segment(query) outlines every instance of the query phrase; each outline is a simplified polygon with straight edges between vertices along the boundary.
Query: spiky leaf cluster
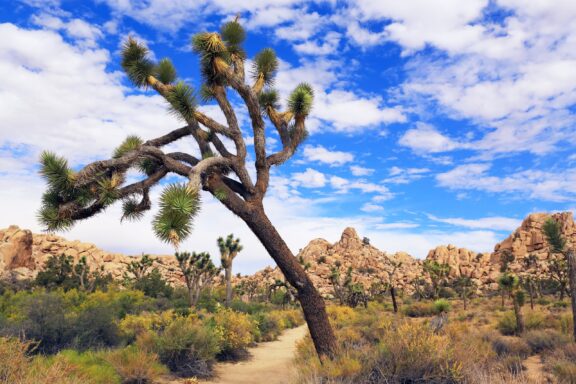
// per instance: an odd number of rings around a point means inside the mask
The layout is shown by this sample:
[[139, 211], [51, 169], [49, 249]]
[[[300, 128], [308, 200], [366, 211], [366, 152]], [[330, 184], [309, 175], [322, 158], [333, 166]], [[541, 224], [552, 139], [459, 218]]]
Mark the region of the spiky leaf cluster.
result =
[[200, 87], [199, 95], [202, 102], [207, 103], [215, 99], [216, 96], [214, 91], [213, 88], [205, 84], [202, 84], [201, 89]]
[[229, 234], [226, 238], [220, 237], [216, 240], [221, 254], [221, 262], [223, 267], [226, 268], [231, 265], [232, 261], [238, 253], [242, 251], [243, 247], [240, 243], [240, 239], [238, 238], [234, 239], [234, 234]]
[[258, 94], [259, 106], [265, 110], [269, 107], [276, 109], [280, 109], [279, 102], [279, 95], [277, 90], [273, 89], [267, 89]]
[[519, 278], [515, 275], [507, 273], [503, 273], [498, 279], [498, 284], [502, 289], [506, 290], [511, 291], [517, 287], [518, 287], [519, 283]]
[[170, 243], [176, 246], [183, 240], [188, 237], [191, 232], [193, 219], [199, 211], [199, 198], [198, 193], [189, 189], [186, 185], [178, 184], [171, 184], [166, 187], [161, 195], [159, 204], [160, 208], [153, 221], [153, 228], [157, 237], [163, 241]]
[[154, 76], [160, 81], [165, 84], [170, 84], [174, 82], [177, 77], [177, 73], [175, 68], [170, 59], [164, 58], [158, 62], [154, 69]]
[[130, 80], [138, 87], [145, 87], [147, 84], [147, 78], [154, 73], [155, 66], [153, 62], [147, 57], [148, 53], [147, 47], [130, 37], [124, 44], [122, 50], [122, 56], [121, 65]]
[[305, 83], [301, 83], [293, 90], [288, 99], [288, 109], [297, 117], [304, 117], [308, 116], [312, 108], [313, 104], [314, 95], [313, 88], [309, 84]]
[[566, 246], [566, 239], [563, 237], [560, 223], [550, 218], [544, 223], [543, 229], [548, 242], [550, 245], [554, 253], [564, 253]]
[[74, 188], [74, 173], [69, 167], [66, 159], [46, 150], [40, 157], [40, 175], [46, 180], [48, 187], [42, 198], [42, 204], [40, 209], [37, 214], [40, 223], [49, 231], [64, 230], [71, 228], [73, 224], [72, 220], [60, 214], [60, 205], [77, 199], [82, 196]]
[[252, 75], [256, 81], [261, 78], [265, 85], [272, 85], [274, 81], [275, 76], [278, 69], [278, 60], [276, 54], [274, 50], [270, 48], [265, 48], [257, 54], [254, 58], [252, 71]]
[[209, 253], [205, 252], [198, 253], [194, 252], [176, 252], [175, 256], [179, 264], [183, 274], [189, 278], [194, 278], [203, 275], [209, 277], [217, 275], [220, 271], [218, 267], [216, 267], [212, 261]]
[[139, 149], [139, 147], [144, 143], [140, 137], [133, 135], [129, 135], [122, 143], [122, 144], [115, 149], [113, 154], [113, 158], [119, 158], [131, 151]]
[[197, 105], [193, 89], [183, 82], [179, 82], [167, 93], [166, 99], [169, 104], [169, 109], [172, 114], [180, 118], [186, 122], [189, 122], [193, 120], [195, 111]]
[[245, 53], [243, 49], [242, 50], [242, 45], [246, 37], [246, 33], [243, 27], [236, 21], [232, 21], [224, 24], [221, 28], [221, 34], [222, 38], [226, 44], [228, 52], [233, 55], [235, 55], [240, 58], [245, 58]]
[[195, 35], [192, 39], [192, 45], [194, 52], [200, 55], [201, 59], [200, 61], [201, 73], [205, 83], [209, 86], [218, 85], [225, 85], [225, 80], [221, 72], [230, 62], [230, 54], [226, 46], [218, 33], [212, 33], [204, 32]]
[[145, 210], [142, 206], [142, 202], [132, 197], [127, 199], [123, 203], [122, 207], [123, 213], [121, 221], [125, 220], [134, 221], [140, 220], [144, 215]]

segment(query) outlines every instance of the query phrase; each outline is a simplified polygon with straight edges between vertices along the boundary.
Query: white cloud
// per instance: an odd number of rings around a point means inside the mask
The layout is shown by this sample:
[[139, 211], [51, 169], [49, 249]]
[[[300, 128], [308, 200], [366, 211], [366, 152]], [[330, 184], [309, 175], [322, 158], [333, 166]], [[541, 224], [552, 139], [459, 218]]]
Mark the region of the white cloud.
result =
[[430, 169], [426, 168], [402, 168], [394, 166], [389, 169], [389, 177], [383, 180], [385, 182], [395, 184], [406, 184], [419, 179], [423, 178], [425, 174], [430, 172]]
[[[287, 95], [294, 89], [295, 85], [301, 82], [307, 82], [312, 85], [315, 91], [314, 105], [308, 123], [308, 128], [313, 132], [318, 130], [357, 133], [369, 128], [374, 128], [386, 124], [406, 121], [403, 109], [397, 106], [387, 107], [380, 96], [362, 96], [341, 88], [337, 82], [343, 80], [342, 75], [344, 70], [341, 63], [324, 59], [313, 61], [304, 61], [298, 66], [293, 66], [281, 60], [279, 71], [274, 85], [286, 99]], [[318, 128], [310, 129], [311, 125]]]
[[374, 169], [358, 166], [352, 165], [354, 166], [350, 166], [350, 170], [353, 175], [356, 176], [368, 176], [374, 173]]
[[64, 31], [68, 37], [76, 40], [76, 44], [82, 47], [93, 48], [97, 47], [97, 42], [104, 36], [102, 32], [99, 28], [80, 19], [74, 19], [67, 21], [52, 15], [44, 13], [32, 16], [32, 23], [50, 30], [59, 31]]
[[326, 176], [322, 173], [311, 168], [307, 168], [304, 172], [292, 173], [292, 179], [296, 184], [298, 186], [306, 188], [317, 188], [324, 187], [327, 181]]
[[307, 145], [303, 147], [303, 155], [307, 161], [315, 161], [333, 166], [339, 166], [349, 162], [353, 161], [354, 157], [351, 153], [339, 151], [331, 151], [320, 145], [317, 146]]
[[440, 218], [433, 215], [428, 215], [428, 218], [434, 221], [450, 224], [456, 226], [474, 229], [487, 229], [499, 231], [515, 231], [520, 225], [522, 220], [511, 218], [494, 216], [496, 217], [487, 217], [476, 219], [452, 218]]
[[495, 176], [488, 173], [492, 165], [484, 163], [472, 163], [458, 166], [447, 172], [438, 174], [436, 178], [439, 185], [453, 190], [474, 190], [497, 193], [506, 193], [519, 198], [527, 198], [559, 202], [572, 200], [576, 195], [576, 169], [567, 169], [561, 172], [533, 170], [526, 170], [503, 176]]
[[431, 125], [420, 122], [416, 124], [416, 128], [408, 129], [399, 140], [400, 145], [408, 147], [417, 153], [423, 154], [432, 153], [448, 152], [463, 146], [462, 145], [444, 135]]
[[368, 213], [382, 212], [384, 209], [382, 206], [370, 203], [366, 203], [361, 207], [361, 211]]
[[321, 42], [308, 40], [304, 42], [296, 44], [294, 46], [295, 51], [303, 54], [320, 56], [334, 54], [338, 53], [338, 48], [340, 44], [341, 39], [341, 35], [336, 32], [328, 32], [323, 38], [322, 44]]

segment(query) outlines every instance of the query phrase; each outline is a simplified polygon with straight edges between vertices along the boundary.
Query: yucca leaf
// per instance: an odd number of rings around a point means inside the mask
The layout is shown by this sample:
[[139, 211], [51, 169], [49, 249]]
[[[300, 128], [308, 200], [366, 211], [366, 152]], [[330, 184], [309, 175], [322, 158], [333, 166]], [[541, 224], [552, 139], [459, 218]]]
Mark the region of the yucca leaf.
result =
[[122, 50], [122, 56], [121, 65], [130, 80], [138, 87], [145, 87], [147, 84], [147, 80], [148, 76], [152, 75], [154, 71], [154, 63], [147, 57], [148, 53], [148, 49], [142, 44], [140, 44], [135, 40], [130, 37], [124, 44]]
[[260, 76], [262, 76], [264, 83], [268, 85], [272, 84], [278, 68], [278, 62], [275, 51], [270, 48], [265, 48], [257, 54], [254, 58], [252, 75], [256, 81]]
[[221, 35], [223, 40], [227, 43], [235, 46], [239, 45], [243, 43], [246, 37], [246, 33], [243, 27], [236, 21], [231, 21], [224, 24], [221, 28]]
[[278, 92], [274, 89], [269, 89], [261, 92], [258, 96], [259, 104], [261, 108], [265, 109], [270, 106], [276, 109], [280, 108], [279, 107], [279, 96]]
[[131, 151], [136, 150], [140, 147], [143, 143], [142, 139], [135, 135], [131, 135], [124, 140], [121, 145], [114, 150], [113, 158], [119, 158]]
[[221, 53], [226, 51], [226, 47], [223, 42], [220, 36], [216, 33], [201, 32], [197, 34], [192, 37], [192, 45], [194, 52], [195, 52], [201, 55], [207, 55]]
[[56, 191], [65, 191], [73, 188], [74, 174], [72, 170], [68, 167], [68, 163], [65, 158], [58, 156], [54, 153], [49, 151], [43, 151], [40, 156], [40, 164], [41, 162], [40, 172], [41, 176], [45, 179], [51, 188]]
[[201, 100], [205, 103], [209, 102], [215, 99], [215, 94], [212, 87], [211, 87], [206, 84], [202, 84], [199, 93]]
[[125, 220], [136, 221], [140, 219], [144, 216], [144, 211], [145, 210], [141, 209], [140, 202], [134, 198], [129, 198], [123, 202], [123, 207], [122, 205], [123, 213], [121, 221]]
[[163, 191], [160, 198], [160, 208], [181, 213], [187, 215], [196, 215], [199, 210], [199, 198], [197, 193], [189, 190], [185, 184], [169, 184]]
[[306, 117], [310, 112], [312, 108], [314, 95], [312, 87], [306, 83], [300, 83], [294, 90], [290, 95], [288, 99], [288, 109], [296, 116], [302, 117]]
[[138, 169], [143, 173], [148, 176], [149, 176], [155, 173], [161, 165], [160, 161], [153, 159], [148, 158], [141, 160], [138, 164]]
[[170, 105], [169, 109], [171, 113], [187, 122], [194, 120], [194, 114], [196, 106], [196, 100], [194, 94], [193, 89], [184, 83], [183, 82], [179, 82], [170, 90], [166, 97], [166, 99]]
[[158, 80], [165, 84], [171, 84], [176, 80], [177, 76], [176, 70], [169, 58], [164, 58], [158, 63], [154, 69], [154, 74]]
[[60, 217], [58, 208], [51, 206], [43, 205], [37, 213], [37, 217], [40, 223], [46, 230], [51, 232], [56, 231], [68, 230], [72, 227], [74, 223], [71, 219], [65, 218]]

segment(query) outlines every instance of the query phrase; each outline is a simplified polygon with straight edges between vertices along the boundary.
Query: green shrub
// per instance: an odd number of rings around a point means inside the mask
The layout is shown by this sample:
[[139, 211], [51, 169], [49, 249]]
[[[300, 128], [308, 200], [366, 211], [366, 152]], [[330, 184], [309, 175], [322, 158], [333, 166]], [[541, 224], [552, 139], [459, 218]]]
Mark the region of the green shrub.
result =
[[166, 372], [166, 368], [159, 364], [157, 356], [134, 346], [124, 348], [110, 351], [104, 355], [104, 359], [115, 369], [116, 373], [120, 376], [122, 384], [151, 384], [155, 382], [158, 377]]
[[548, 325], [546, 317], [543, 312], [535, 311], [527, 311], [524, 315], [525, 330], [532, 330], [546, 328]]
[[425, 302], [415, 302], [415, 303], [408, 305], [403, 306], [402, 310], [405, 315], [411, 317], [424, 317], [431, 316], [435, 314], [435, 308], [433, 303]]
[[447, 299], [454, 298], [458, 296], [458, 294], [453, 288], [449, 287], [441, 287], [439, 291], [439, 297], [442, 298]]
[[536, 299], [536, 303], [540, 305], [545, 306], [549, 305], [551, 302], [548, 298], [544, 297], [543, 297]]
[[434, 302], [434, 312], [437, 314], [446, 313], [450, 311], [451, 305], [446, 299], [439, 299]]
[[109, 305], [103, 303], [98, 305], [84, 308], [78, 315], [73, 326], [70, 330], [74, 338], [73, 344], [77, 348], [83, 350], [91, 348], [111, 347], [120, 344], [119, 330], [114, 318], [114, 309]]
[[134, 282], [133, 287], [138, 290], [142, 291], [146, 296], [151, 297], [158, 298], [163, 297], [168, 298], [172, 297], [173, 289], [171, 286], [163, 277], [157, 268], [153, 268], [152, 271]]
[[74, 371], [86, 377], [89, 377], [94, 384], [113, 384], [120, 383], [121, 379], [114, 368], [103, 357], [105, 353], [99, 352], [95, 352], [89, 351], [81, 353], [73, 350], [63, 350], [54, 358], [57, 360], [66, 362], [74, 366]]
[[216, 333], [219, 337], [221, 341], [220, 357], [224, 359], [230, 358], [235, 359], [241, 357], [245, 354], [247, 347], [255, 341], [258, 337], [258, 328], [256, 323], [251, 319], [249, 315], [233, 311], [234, 310], [222, 308], [212, 316], [211, 324]]
[[533, 330], [526, 333], [524, 337], [526, 341], [532, 350], [533, 353], [539, 353], [546, 350], [551, 350], [556, 348], [567, 343], [568, 341], [566, 337], [556, 331], [547, 329], [549, 330]]
[[511, 311], [503, 312], [497, 324], [497, 328], [502, 335], [514, 335], [516, 331], [516, 319], [514, 313]]
[[252, 316], [258, 327], [259, 332], [258, 336], [257, 341], [271, 341], [276, 340], [284, 328], [284, 324], [281, 318], [272, 313], [260, 312]]
[[146, 337], [139, 338], [138, 344], [157, 353], [161, 362], [167, 366], [172, 372], [182, 377], [207, 377], [211, 375], [212, 370], [212, 366], [215, 360], [216, 354], [220, 352], [221, 337], [212, 328], [205, 326], [198, 320], [191, 318], [186, 318], [180, 317], [176, 319], [161, 332], [151, 337], [151, 340], [145, 341]]
[[503, 358], [502, 357], [501, 362], [500, 362], [504, 369], [510, 373], [515, 376], [519, 375], [523, 370], [524, 368], [522, 364], [523, 360], [523, 358], [517, 355], [508, 355]]
[[518, 356], [524, 359], [528, 357], [531, 352], [531, 348], [525, 340], [515, 337], [496, 337], [492, 342], [492, 347], [499, 357], [508, 356]]
[[70, 329], [72, 325], [66, 315], [66, 309], [63, 299], [56, 293], [50, 293], [40, 292], [40, 293], [30, 296], [24, 305], [23, 310], [24, 317], [21, 322], [15, 324], [14, 330], [24, 335], [27, 340], [32, 340], [37, 342], [35, 351], [41, 353], [55, 353], [70, 344], [71, 338], [71, 334]]

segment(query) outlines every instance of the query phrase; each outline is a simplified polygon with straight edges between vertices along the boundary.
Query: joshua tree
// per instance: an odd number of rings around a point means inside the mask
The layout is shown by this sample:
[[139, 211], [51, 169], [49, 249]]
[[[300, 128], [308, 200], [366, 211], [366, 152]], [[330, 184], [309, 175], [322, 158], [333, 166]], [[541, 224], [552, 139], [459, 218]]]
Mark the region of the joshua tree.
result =
[[220, 271], [212, 262], [209, 254], [205, 252], [200, 253], [176, 252], [175, 256], [178, 262], [184, 278], [187, 287], [189, 299], [189, 303], [191, 307], [195, 307], [197, 305], [202, 289], [212, 281], [212, 280]]
[[388, 259], [388, 263], [391, 269], [389, 270], [385, 270], [388, 276], [389, 289], [393, 306], [394, 313], [398, 313], [398, 306], [396, 296], [396, 280], [395, 278], [397, 270], [402, 266], [402, 262], [398, 262]]
[[515, 256], [514, 255], [510, 250], [506, 249], [505, 249], [501, 252], [500, 259], [500, 273], [504, 273], [508, 272], [510, 263], [511, 263], [515, 260]]
[[423, 269], [428, 275], [431, 281], [433, 292], [433, 298], [438, 299], [441, 286], [445, 283], [449, 272], [450, 268], [449, 264], [445, 263], [439, 263], [434, 260], [425, 260], [423, 264]]
[[[246, 32], [236, 20], [224, 24], [219, 33], [199, 33], [192, 38], [192, 48], [199, 56], [203, 84], [199, 93], [204, 100], [216, 102], [226, 119], [226, 124], [219, 123], [200, 110], [195, 99], [195, 91], [183, 81], [177, 81], [176, 70], [168, 58], [156, 63], [151, 59], [145, 46], [129, 37], [122, 50], [122, 66], [128, 77], [137, 87], [154, 90], [165, 99], [171, 112], [184, 122], [183, 126], [151, 140], [143, 140], [136, 136], [130, 136], [115, 150], [111, 159], [93, 162], [74, 172], [64, 159], [50, 152], [44, 152], [41, 157], [41, 172], [48, 182], [47, 192], [43, 195], [43, 205], [39, 212], [39, 219], [48, 230], [61, 230], [69, 228], [76, 222], [96, 215], [117, 201], [123, 201], [123, 219], [138, 219], [151, 207], [150, 190], [169, 175], [185, 178], [185, 183], [166, 186], [160, 197], [159, 211], [153, 219], [153, 230], [161, 240], [177, 245], [191, 233], [193, 219], [199, 210], [200, 190], [207, 191], [247, 224], [279, 267], [286, 279], [296, 290], [317, 352], [320, 357], [333, 356], [336, 350], [336, 343], [322, 297], [266, 214], [263, 201], [269, 185], [271, 168], [289, 160], [307, 136], [305, 122], [313, 105], [313, 89], [306, 83], [298, 84], [288, 97], [285, 111], [280, 111], [278, 92], [271, 88], [279, 64], [273, 49], [264, 49], [252, 59], [252, 84], [246, 83], [244, 66], [246, 55], [242, 47]], [[250, 119], [250, 132], [243, 132], [229, 98], [231, 92], [237, 93], [245, 105]], [[278, 152], [269, 153], [266, 144], [266, 116], [278, 134], [282, 147]], [[162, 148], [181, 139], [197, 145], [199, 156], [195, 156], [196, 151], [182, 152], [166, 152]], [[248, 171], [246, 136], [253, 136], [255, 182]], [[126, 177], [129, 169], [140, 169], [143, 178], [134, 182]]]
[[226, 295], [225, 306], [228, 307], [230, 306], [232, 298], [232, 285], [231, 281], [232, 275], [232, 267], [233, 261], [237, 254], [244, 248], [240, 244], [240, 239], [238, 238], [234, 239], [233, 234], [229, 234], [225, 239], [221, 237], [218, 238], [217, 241], [221, 256], [221, 265], [224, 270], [225, 274], [226, 290]]
[[576, 341], [576, 254], [573, 248], [568, 247], [565, 239], [562, 234], [560, 223], [552, 219], [548, 219], [545, 223], [543, 228], [548, 242], [550, 244], [552, 252], [563, 256], [567, 265], [569, 285], [570, 289], [571, 302], [574, 326], [573, 333], [574, 340]]
[[498, 283], [502, 291], [507, 293], [509, 297], [511, 297], [513, 302], [515, 318], [516, 320], [516, 334], [521, 334], [524, 330], [524, 323], [521, 308], [524, 304], [525, 300], [525, 296], [523, 292], [520, 287], [520, 282], [518, 277], [512, 274], [504, 273], [498, 278]]
[[521, 283], [527, 291], [529, 295], [530, 301], [530, 306], [533, 311], [534, 307], [534, 298], [536, 293], [536, 289], [538, 280], [537, 272], [538, 264], [538, 259], [536, 255], [531, 254], [526, 257], [522, 260], [524, 268], [523, 273], [521, 277]]
[[472, 293], [476, 285], [470, 276], [460, 276], [455, 280], [454, 285], [455, 289], [459, 294], [462, 299], [463, 303], [464, 310], [467, 310], [467, 305], [468, 299]]
[[129, 263], [125, 263], [126, 265], [126, 270], [124, 273], [124, 279], [129, 281], [131, 280], [138, 281], [144, 278], [148, 273], [154, 262], [154, 258], [152, 258], [146, 254], [142, 254], [141, 259], [130, 261]]

